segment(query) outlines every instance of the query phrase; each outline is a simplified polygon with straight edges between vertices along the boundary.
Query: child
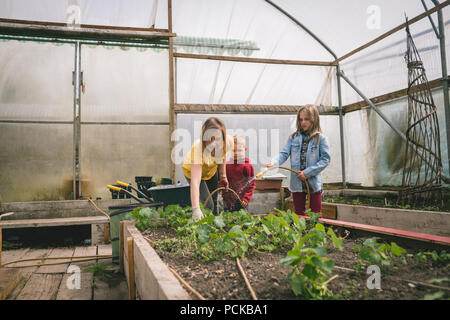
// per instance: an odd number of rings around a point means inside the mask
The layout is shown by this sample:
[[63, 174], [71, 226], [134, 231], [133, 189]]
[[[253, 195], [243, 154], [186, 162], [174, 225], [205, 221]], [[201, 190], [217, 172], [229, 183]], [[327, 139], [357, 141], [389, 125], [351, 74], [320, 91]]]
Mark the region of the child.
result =
[[308, 180], [310, 195], [311, 212], [321, 212], [322, 192], [322, 179], [321, 172], [327, 167], [330, 162], [330, 156], [327, 138], [321, 134], [319, 114], [316, 105], [308, 105], [301, 107], [297, 115], [296, 131], [290, 136], [281, 153], [265, 166], [269, 168], [274, 166], [283, 164], [290, 155], [291, 161], [291, 168], [295, 170], [300, 171], [299, 174], [291, 173], [290, 190], [293, 196], [294, 206], [296, 214], [301, 215], [305, 215], [305, 203], [307, 191], [305, 181]]
[[234, 136], [234, 148], [233, 159], [226, 164], [226, 173], [229, 183], [229, 187], [237, 193], [241, 199], [242, 205], [231, 191], [224, 192], [222, 193], [224, 206], [224, 211], [237, 211], [243, 208], [247, 210], [248, 205], [252, 197], [255, 187], [255, 183], [253, 177], [255, 176], [253, 167], [248, 158], [245, 158], [246, 146], [245, 138], [238, 136]]

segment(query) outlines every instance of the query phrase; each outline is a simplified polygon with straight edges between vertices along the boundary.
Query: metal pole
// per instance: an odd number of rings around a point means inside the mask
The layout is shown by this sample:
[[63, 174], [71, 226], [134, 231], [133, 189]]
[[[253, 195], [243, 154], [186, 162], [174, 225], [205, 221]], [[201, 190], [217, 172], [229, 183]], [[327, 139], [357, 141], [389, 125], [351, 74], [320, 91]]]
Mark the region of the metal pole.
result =
[[[338, 92], [339, 114], [340, 133], [341, 149], [341, 161], [342, 175], [343, 187], [346, 188], [346, 182], [345, 159], [344, 139], [343, 128], [343, 113], [341, 88], [340, 77], [340, 68], [338, 64], [337, 69], [337, 88]], [[264, 0], [285, 15], [306, 32], [314, 39], [337, 60], [339, 59], [336, 54], [318, 37], [310, 30], [296, 19], [287, 12], [280, 7], [269, 0]]]
[[[438, 37], [436, 38], [439, 38], [439, 34], [434, 22], [431, 16], [432, 15], [428, 15], [428, 18], [431, 24], [436, 36]], [[425, 10], [426, 11], [428, 11], [428, 9], [426, 5], [424, 0], [421, 0], [422, 3]]]
[[346, 188], [346, 180], [345, 159], [344, 137], [343, 126], [343, 109], [342, 102], [341, 89], [340, 72], [340, 68], [339, 64], [336, 68], [336, 75], [338, 95], [339, 118], [340, 135], [341, 139], [340, 138], [341, 156], [341, 162], [342, 178], [343, 188]]
[[[444, 105], [446, 124], [447, 149], [447, 162], [450, 170], [450, 105], [449, 94], [448, 77], [447, 68], [445, 40], [445, 26], [444, 26], [442, 10], [438, 10], [438, 21], [439, 35], [440, 45], [441, 63], [443, 82], [443, 91]], [[432, 0], [435, 5], [439, 5], [439, 2], [436, 0]]]
[[[355, 90], [372, 109], [391, 127], [397, 135], [398, 135], [405, 141], [410, 144], [410, 147], [420, 156], [422, 160], [428, 163], [428, 160], [423, 157], [419, 152], [415, 146], [407, 140], [406, 136], [387, 119], [381, 111], [362, 93], [342, 72], [340, 72], [340, 77], [341, 77]], [[441, 177], [444, 181], [444, 182], [448, 183], [450, 182], [450, 178], [446, 176], [441, 172]], [[429, 166], [433, 168], [434, 169], [432, 165]]]
[[77, 137], [77, 125], [76, 121], [77, 109], [77, 83], [76, 79], [78, 64], [78, 52], [79, 42], [75, 42], [74, 68], [72, 75], [72, 84], [74, 88], [73, 103], [73, 200], [77, 199], [76, 198], [76, 187], [77, 171], [76, 166], [77, 168], [77, 157], [76, 153]]
[[82, 79], [81, 78], [82, 74], [81, 69], [81, 43], [79, 43], [78, 50], [78, 80], [77, 84], [78, 90], [78, 120], [77, 124], [78, 128], [78, 179], [78, 194], [81, 199], [82, 196], [82, 190], [81, 157], [81, 83]]

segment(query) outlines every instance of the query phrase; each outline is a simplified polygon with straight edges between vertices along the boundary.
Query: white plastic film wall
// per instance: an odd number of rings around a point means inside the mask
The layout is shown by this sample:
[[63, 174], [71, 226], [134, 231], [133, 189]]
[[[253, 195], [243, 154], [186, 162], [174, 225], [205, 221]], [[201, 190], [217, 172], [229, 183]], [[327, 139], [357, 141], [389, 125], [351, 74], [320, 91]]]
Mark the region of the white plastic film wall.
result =
[[[247, 156], [255, 169], [255, 173], [261, 171], [268, 162], [281, 151], [287, 141], [289, 135], [295, 131], [295, 127], [296, 115], [274, 115], [222, 114], [218, 115], [208, 114], [179, 114], [177, 117], [177, 132], [176, 141], [179, 145], [175, 155], [171, 155], [178, 160], [176, 164], [176, 180], [185, 183], [184, 175], [181, 169], [181, 163], [184, 157], [189, 150], [193, 141], [200, 138], [201, 132], [201, 126], [206, 119], [213, 116], [219, 118], [224, 121], [226, 126], [228, 135], [240, 135], [246, 137], [247, 143]], [[338, 117], [334, 116], [321, 116], [321, 125], [324, 135], [328, 137], [331, 155], [331, 163], [322, 173], [325, 183], [341, 182], [340, 149], [340, 143], [338, 121]], [[288, 186], [289, 182], [290, 173], [281, 169], [277, 172], [288, 176], [284, 181], [283, 185]], [[284, 165], [290, 167], [290, 162], [289, 158]]]
[[5, 202], [39, 200], [61, 200], [70, 197], [72, 189], [73, 165], [73, 137], [73, 93], [72, 78], [74, 47], [67, 45], [59, 47], [48, 43], [42, 43], [11, 41], [1, 41], [0, 47], [0, 200]]
[[157, 52], [151, 49], [141, 52], [133, 48], [122, 50], [118, 48], [107, 50], [100, 46], [93, 48], [82, 46], [81, 61], [85, 91], [81, 99], [81, 148], [81, 165], [82, 175], [88, 185], [85, 196], [94, 195], [106, 198], [111, 198], [110, 191], [106, 188], [106, 184], [115, 184], [117, 179], [136, 185], [134, 176], [170, 177], [169, 110], [169, 59], [167, 50]]

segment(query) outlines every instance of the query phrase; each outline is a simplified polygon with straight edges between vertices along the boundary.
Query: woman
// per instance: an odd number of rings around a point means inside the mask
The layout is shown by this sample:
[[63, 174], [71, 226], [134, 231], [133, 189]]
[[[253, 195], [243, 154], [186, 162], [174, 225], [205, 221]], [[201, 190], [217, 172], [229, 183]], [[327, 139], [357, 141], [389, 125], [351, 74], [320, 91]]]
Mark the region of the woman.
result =
[[[184, 159], [182, 167], [184, 174], [190, 185], [190, 191], [192, 211], [192, 220], [197, 221], [203, 218], [203, 214], [200, 208], [200, 201], [205, 201], [213, 191], [219, 187], [224, 187], [228, 190], [228, 182], [226, 174], [226, 156], [227, 150], [233, 150], [233, 138], [226, 135], [226, 127], [222, 120], [212, 117], [204, 122], [201, 133], [201, 139], [196, 140], [193, 144], [190, 150]], [[215, 215], [217, 212], [217, 194], [214, 194], [212, 198], [207, 203], [206, 207], [213, 210]]]

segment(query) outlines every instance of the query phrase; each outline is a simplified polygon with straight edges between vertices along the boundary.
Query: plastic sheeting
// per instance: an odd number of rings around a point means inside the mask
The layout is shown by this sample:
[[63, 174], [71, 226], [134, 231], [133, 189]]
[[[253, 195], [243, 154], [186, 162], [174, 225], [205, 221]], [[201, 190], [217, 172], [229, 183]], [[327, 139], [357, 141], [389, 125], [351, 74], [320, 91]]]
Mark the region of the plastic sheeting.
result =
[[[73, 170], [73, 162], [72, 141], [73, 127], [70, 122], [73, 118], [73, 88], [71, 84], [71, 74], [73, 66], [73, 47], [57, 47], [51, 44], [22, 43], [14, 41], [0, 44], [0, 121], [0, 190], [0, 201], [59, 200], [71, 197]], [[67, 124], [47, 123], [35, 123], [37, 121], [67, 121]], [[15, 123], [11, 121], [34, 121], [34, 123]]]
[[[213, 116], [219, 118], [224, 121], [226, 126], [228, 135], [239, 135], [245, 137], [247, 141], [247, 156], [255, 169], [256, 173], [262, 170], [267, 163], [282, 150], [290, 134], [295, 131], [296, 115], [240, 115], [238, 118], [236, 115], [222, 114], [218, 115], [208, 114], [194, 115], [190, 114], [179, 114], [177, 117], [177, 130], [175, 135], [176, 149], [172, 157], [176, 165], [176, 180], [183, 182], [185, 181], [181, 166], [184, 155], [190, 150], [192, 142], [200, 138], [201, 132], [201, 126], [206, 119]], [[328, 138], [330, 146], [331, 160], [330, 165], [324, 170], [323, 175], [324, 182], [341, 182], [340, 151], [340, 143], [339, 132], [335, 131], [338, 126], [338, 118], [334, 116], [321, 116], [321, 126], [324, 135]], [[289, 186], [290, 173], [280, 169], [279, 173], [286, 175], [287, 179], [284, 180], [283, 185]], [[289, 166], [289, 159], [285, 165]]]
[[[81, 97], [82, 121], [131, 121], [168, 122], [168, 51], [160, 52], [83, 47], [81, 65], [84, 72], [85, 92]], [[298, 105], [317, 101], [329, 71], [328, 67], [289, 66], [196, 60], [177, 58], [176, 63], [176, 103], [198, 103]], [[259, 49], [251, 57], [279, 59], [333, 61], [334, 57], [299, 27], [263, 0], [173, 0], [173, 29], [179, 36], [230, 39], [254, 42]], [[51, 44], [0, 41], [0, 120], [33, 120], [73, 121], [73, 89], [71, 82], [75, 49], [67, 43], [61, 47]], [[82, 125], [82, 175], [92, 180], [93, 194], [108, 195], [103, 186], [120, 178], [132, 183], [134, 175], [170, 175], [168, 125], [109, 126], [111, 125]], [[421, 2], [408, 0], [381, 0], [315, 1], [278, 0], [274, 1], [317, 35], [340, 57], [406, 21], [405, 14], [411, 18], [425, 11]], [[6, 123], [0, 124], [2, 142], [1, 182], [17, 190], [32, 177], [28, 185], [32, 185], [43, 176], [54, 175], [48, 183], [59, 191], [35, 196], [28, 192], [27, 199], [44, 199], [51, 193], [55, 199], [62, 196], [61, 180], [72, 176], [72, 126], [68, 124], [49, 125]], [[61, 22], [66, 22], [80, 12], [78, 23], [134, 27], [146, 27], [167, 28], [167, 1], [83, 0], [1, 0], [0, 5], [0, 18]], [[372, 111], [365, 109], [345, 115], [344, 125], [347, 181], [368, 186], [397, 185], [401, 182], [402, 143], [385, 123]], [[407, 87], [407, 71], [403, 56], [406, 49], [405, 34], [403, 30], [341, 62], [343, 72], [370, 98]], [[270, 156], [278, 152], [291, 132], [294, 116], [254, 115], [219, 115], [226, 123], [230, 131], [241, 128], [255, 130], [259, 141], [266, 141], [269, 146], [258, 146], [256, 159], [251, 158], [258, 170]], [[426, 18], [411, 26], [411, 31], [424, 63], [429, 81], [441, 77], [439, 42], [432, 29], [430, 21]], [[326, 182], [341, 182], [339, 123], [337, 116], [322, 116], [322, 128], [330, 140], [332, 162], [323, 174]], [[405, 127], [407, 104], [404, 98], [379, 105], [381, 109], [402, 131]], [[442, 88], [432, 92], [439, 111], [442, 156], [445, 172], [449, 174], [443, 105]], [[178, 128], [194, 134], [194, 124], [203, 122], [209, 115], [178, 115]], [[450, 7], [443, 10], [446, 27], [447, 64], [450, 72]], [[342, 81], [343, 105], [363, 100]], [[331, 86], [332, 104], [337, 105], [336, 85]], [[272, 141], [269, 137], [272, 130], [278, 130], [278, 138]], [[3, 188], [2, 196], [12, 197], [13, 193]], [[127, 163], [129, 159], [138, 163], [135, 170]], [[431, 16], [437, 25], [437, 14]], [[112, 176], [112, 172], [120, 173], [120, 177]], [[182, 177], [177, 166], [177, 178]], [[12, 175], [4, 175], [13, 168]], [[426, 1], [429, 9], [434, 5]], [[224, 55], [233, 54], [225, 50]]]
[[170, 177], [170, 157], [169, 132], [169, 126], [133, 125], [82, 125], [81, 146], [81, 167], [83, 179], [87, 179], [83, 192], [85, 196], [100, 197], [106, 199], [111, 198], [111, 194], [105, 185], [112, 184], [119, 180], [136, 185], [134, 176], [152, 176], [156, 179], [163, 177]]
[[[346, 114], [344, 126], [345, 130], [346, 173], [348, 182], [360, 184], [364, 186], [401, 186], [406, 144], [381, 118], [377, 113], [367, 106], [364, 109]], [[376, 105], [379, 109], [396, 127], [405, 133], [407, 126], [407, 97]], [[444, 106], [442, 89], [434, 89], [432, 92], [434, 101], [437, 107], [440, 130], [441, 154], [442, 162], [445, 175], [449, 175]]]
[[100, 46], [93, 48], [82, 46], [81, 53], [81, 69], [83, 73], [83, 79], [85, 90], [81, 97], [81, 117], [82, 121], [151, 122], [169, 122], [169, 98], [168, 51], [155, 52], [151, 50], [143, 52], [133, 50], [125, 51], [116, 49], [108, 50]]

